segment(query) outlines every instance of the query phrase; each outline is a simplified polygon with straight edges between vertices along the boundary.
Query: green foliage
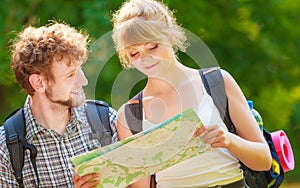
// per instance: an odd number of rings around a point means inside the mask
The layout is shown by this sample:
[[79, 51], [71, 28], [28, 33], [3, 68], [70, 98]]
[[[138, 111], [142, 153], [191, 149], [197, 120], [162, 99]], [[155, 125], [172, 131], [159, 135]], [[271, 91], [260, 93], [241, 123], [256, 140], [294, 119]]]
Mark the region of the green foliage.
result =
[[[287, 0], [261, 1], [239, 0], [198, 1], [192, 0], [178, 1], [164, 0], [167, 5], [173, 9], [179, 23], [185, 28], [200, 37], [209, 47], [218, 61], [220, 66], [230, 72], [236, 79], [247, 98], [252, 99], [256, 108], [262, 115], [265, 127], [271, 131], [281, 129], [286, 131], [293, 146], [296, 158], [300, 156], [300, 150], [296, 148], [300, 143], [296, 138], [300, 131], [300, 104], [300, 86], [299, 82], [300, 66], [298, 62], [300, 58], [300, 45], [299, 41], [300, 27], [298, 27], [300, 20], [298, 14], [300, 7], [300, 1]], [[23, 105], [25, 95], [17, 85], [14, 79], [9, 63], [10, 55], [9, 50], [10, 42], [14, 37], [16, 32], [20, 31], [23, 27], [29, 25], [38, 26], [46, 24], [52, 19], [65, 21], [75, 27], [81, 29], [90, 35], [91, 45], [105, 34], [111, 30], [111, 13], [121, 5], [122, 0], [94, 0], [82, 1], [60, 0], [25, 0], [21, 1], [13, 0], [1, 0], [0, 5], [0, 31], [1, 35], [0, 42], [0, 95], [2, 99], [0, 111], [0, 123], [14, 109]], [[112, 55], [99, 74], [95, 94], [96, 98], [111, 102], [111, 89], [115, 79], [122, 70], [116, 55]], [[300, 172], [295, 170], [286, 174], [287, 181], [297, 181]], [[190, 64], [189, 58], [184, 54], [179, 54], [183, 64]], [[144, 84], [140, 84], [133, 90], [138, 91]], [[99, 53], [107, 48], [101, 47]]]

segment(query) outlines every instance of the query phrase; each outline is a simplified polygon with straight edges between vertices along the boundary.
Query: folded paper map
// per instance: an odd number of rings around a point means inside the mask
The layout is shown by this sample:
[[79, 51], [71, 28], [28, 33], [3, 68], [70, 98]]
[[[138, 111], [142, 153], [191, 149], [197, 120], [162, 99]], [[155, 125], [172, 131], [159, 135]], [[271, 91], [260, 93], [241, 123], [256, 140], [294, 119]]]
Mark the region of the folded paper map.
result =
[[134, 135], [116, 143], [76, 156], [72, 160], [75, 172], [80, 175], [84, 175], [92, 173], [100, 173], [100, 179], [101, 183], [97, 186], [98, 188], [117, 187], [124, 187], [144, 177], [165, 169], [178, 163], [201, 153], [208, 149], [209, 145], [203, 143], [201, 135], [197, 137], [192, 137], [196, 130], [202, 126], [202, 124], [198, 116], [193, 109], [189, 109], [162, 123], [147, 130]]

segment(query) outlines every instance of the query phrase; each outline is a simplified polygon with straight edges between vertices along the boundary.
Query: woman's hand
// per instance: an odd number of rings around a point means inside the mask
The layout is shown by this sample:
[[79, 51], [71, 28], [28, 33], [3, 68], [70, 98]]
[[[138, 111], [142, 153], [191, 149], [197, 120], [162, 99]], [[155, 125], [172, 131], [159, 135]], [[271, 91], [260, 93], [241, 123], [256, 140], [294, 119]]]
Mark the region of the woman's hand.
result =
[[204, 143], [210, 144], [212, 148], [226, 148], [229, 146], [230, 140], [230, 134], [228, 131], [224, 131], [219, 125], [215, 124], [213, 125], [203, 126], [196, 131], [194, 135], [195, 137], [200, 135], [203, 134], [203, 139]]
[[77, 175], [79, 174], [75, 174], [73, 177], [74, 188], [92, 188], [97, 186], [100, 182], [98, 179], [100, 176], [100, 174], [94, 173], [93, 174], [89, 174], [82, 176]]

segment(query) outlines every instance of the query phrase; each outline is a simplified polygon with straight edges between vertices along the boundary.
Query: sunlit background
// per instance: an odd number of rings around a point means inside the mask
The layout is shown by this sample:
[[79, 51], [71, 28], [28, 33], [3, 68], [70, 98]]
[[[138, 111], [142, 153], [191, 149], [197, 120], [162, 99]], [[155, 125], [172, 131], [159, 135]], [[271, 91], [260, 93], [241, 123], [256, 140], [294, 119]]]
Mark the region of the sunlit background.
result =
[[[298, 166], [300, 162], [300, 139], [296, 139], [300, 132], [300, 18], [299, 14], [300, 8], [300, 1], [288, 0], [257, 1], [241, 0], [196, 1], [192, 0], [165, 0], [166, 5], [173, 9], [178, 22], [187, 30], [201, 38], [209, 48], [217, 60], [219, 65], [231, 73], [237, 81], [248, 99], [254, 100], [254, 109], [260, 112], [264, 122], [264, 127], [271, 131], [282, 129], [288, 134], [294, 152], [295, 160], [295, 170], [286, 173], [284, 187], [288, 187], [299, 181], [300, 173]], [[85, 66], [87, 75], [93, 74], [88, 69], [89, 63], [97, 63], [97, 59], [103, 62], [103, 53], [109, 51], [104, 64], [98, 72], [95, 92], [88, 91], [87, 95], [112, 103], [112, 87], [118, 75], [122, 69], [115, 54], [111, 49], [111, 44], [100, 45], [97, 50], [102, 53], [93, 53], [96, 47], [92, 45], [100, 38], [111, 31], [112, 27], [111, 20], [111, 13], [121, 5], [122, 0], [88, 0], [84, 1], [62, 0], [0, 0], [0, 30], [1, 34], [0, 41], [0, 123], [14, 110], [22, 106], [26, 96], [15, 81], [10, 66], [10, 55], [9, 50], [10, 42], [18, 31], [28, 25], [39, 26], [49, 23], [48, 20], [54, 20], [63, 21], [89, 34], [91, 42], [91, 58]], [[178, 53], [179, 57], [184, 64], [198, 68], [194, 62], [184, 53]], [[130, 96], [136, 93], [145, 83], [142, 79], [132, 90]]]

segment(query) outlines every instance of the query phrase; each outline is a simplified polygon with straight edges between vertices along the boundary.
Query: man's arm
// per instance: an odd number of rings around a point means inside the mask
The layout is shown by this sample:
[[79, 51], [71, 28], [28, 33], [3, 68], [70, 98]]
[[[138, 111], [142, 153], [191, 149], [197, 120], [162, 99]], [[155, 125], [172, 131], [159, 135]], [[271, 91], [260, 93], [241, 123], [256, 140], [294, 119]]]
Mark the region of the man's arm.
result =
[[11, 164], [9, 155], [5, 140], [5, 136], [3, 126], [2, 126], [0, 130], [1, 133], [0, 138], [0, 183], [1, 187], [19, 188], [17, 187], [19, 187], [14, 175], [13, 174], [13, 170]]
[[116, 112], [117, 114], [116, 110], [112, 109], [114, 108], [109, 107], [109, 118], [112, 134], [112, 143], [116, 142], [120, 139], [118, 139], [118, 134], [116, 128]]

